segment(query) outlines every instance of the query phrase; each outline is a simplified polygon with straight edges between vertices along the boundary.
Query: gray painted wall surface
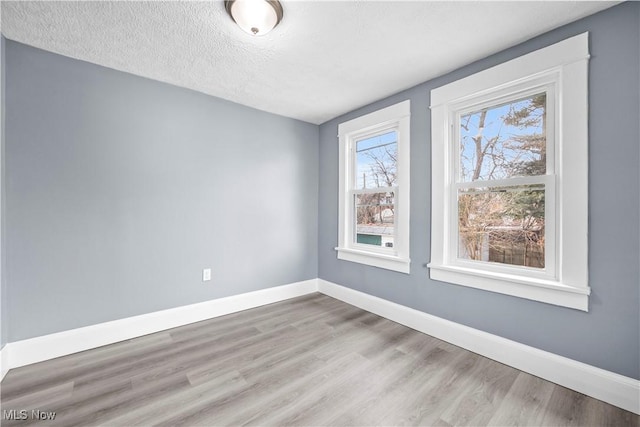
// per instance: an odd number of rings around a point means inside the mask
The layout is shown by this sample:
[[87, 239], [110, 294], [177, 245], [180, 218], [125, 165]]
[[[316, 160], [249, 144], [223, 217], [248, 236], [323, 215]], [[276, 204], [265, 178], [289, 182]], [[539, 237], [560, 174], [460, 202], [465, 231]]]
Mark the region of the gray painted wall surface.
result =
[[4, 212], [5, 208], [5, 195], [4, 186], [5, 182], [4, 175], [4, 161], [5, 157], [4, 153], [5, 141], [5, 70], [5, 38], [0, 35], [0, 127], [0, 350], [7, 342], [8, 327], [7, 316], [6, 282], [4, 277], [5, 271], [5, 249], [4, 251], [5, 239], [4, 224], [5, 216]]
[[[317, 277], [318, 126], [262, 112], [187, 90], [86, 63], [7, 41], [6, 131], [7, 269], [9, 300], [9, 342], [126, 317]], [[203, 267], [213, 268], [213, 281], [204, 283], [201, 279]]]
[[[640, 255], [640, 201], [638, 189], [633, 187], [639, 183], [640, 57], [639, 53], [640, 3], [626, 3], [561, 28], [398, 94], [323, 124], [320, 128], [319, 251], [319, 273], [321, 278], [453, 321], [634, 378], [640, 379], [640, 331], [640, 276], [638, 260]], [[430, 280], [426, 269], [422, 265], [430, 260], [431, 163], [429, 93], [432, 89], [585, 31], [590, 31], [590, 81], [589, 146], [590, 284], [592, 292], [589, 313], [518, 298]], [[339, 260], [333, 248], [337, 245], [338, 140], [337, 124], [406, 99], [411, 99], [411, 274], [407, 275]]]

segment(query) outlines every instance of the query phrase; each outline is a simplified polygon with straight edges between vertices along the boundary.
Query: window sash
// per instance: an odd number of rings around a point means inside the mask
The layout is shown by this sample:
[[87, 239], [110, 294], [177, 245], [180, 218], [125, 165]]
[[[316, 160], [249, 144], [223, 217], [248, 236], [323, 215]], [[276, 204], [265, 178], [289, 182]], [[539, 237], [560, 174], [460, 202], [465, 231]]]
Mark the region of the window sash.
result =
[[[525, 86], [518, 85], [516, 89], [504, 93], [498, 91], [499, 95], [494, 97], [482, 96], [462, 103], [452, 104], [449, 109], [450, 139], [454, 145], [449, 149], [453, 152], [450, 157], [452, 162], [450, 182], [457, 183], [462, 183], [460, 169], [460, 127], [461, 117], [482, 109], [494, 107], [542, 93], [546, 93], [546, 175], [556, 175], [556, 158], [559, 154], [555, 142], [559, 139], [556, 131], [558, 119], [558, 99], [555, 80], [549, 81], [550, 77], [538, 79]], [[506, 179], [515, 179], [521, 177], [514, 177]], [[498, 180], [485, 180], [489, 182]]]
[[[398, 229], [397, 223], [398, 221], [398, 207], [399, 186], [393, 186], [391, 187], [385, 187], [361, 189], [353, 189], [349, 190], [348, 194], [350, 206], [348, 222], [351, 227], [350, 239], [347, 247], [360, 250], [376, 252], [384, 254], [397, 255]], [[394, 241], [394, 247], [388, 248], [387, 247], [364, 244], [357, 242], [357, 215], [356, 211], [357, 207], [356, 200], [356, 196], [362, 194], [372, 194], [375, 193], [394, 193], [394, 216], [393, 223], [394, 231], [393, 235]]]
[[[508, 91], [496, 91], [494, 97], [484, 94], [457, 104], [450, 105], [448, 114], [451, 146], [450, 145], [449, 189], [448, 193], [450, 217], [448, 221], [448, 248], [445, 252], [445, 262], [451, 265], [472, 269], [544, 279], [558, 280], [557, 261], [558, 234], [556, 228], [556, 213], [559, 207], [556, 188], [556, 158], [558, 154], [555, 142], [557, 138], [556, 132], [558, 119], [557, 112], [558, 97], [555, 88], [555, 80], [548, 77], [528, 82], [525, 86], [519, 85]], [[461, 189], [510, 187], [536, 184], [544, 184], [545, 198], [545, 268], [538, 268], [459, 258], [459, 249], [458, 194]], [[490, 180], [462, 181], [460, 171], [460, 122], [462, 116], [487, 108], [495, 107], [536, 95], [542, 93], [546, 93], [546, 174]]]
[[[449, 210], [450, 214], [449, 223], [449, 247], [447, 263], [467, 268], [478, 269], [508, 274], [517, 274], [530, 277], [549, 279], [557, 279], [556, 264], [556, 249], [557, 245], [556, 220], [556, 177], [552, 175], [539, 175], [541, 176], [523, 177], [491, 181], [478, 181], [463, 183], [457, 183], [451, 186], [451, 190], [449, 194]], [[478, 188], [490, 188], [517, 187], [525, 185], [535, 185], [538, 184], [543, 185], [545, 193], [545, 268], [540, 268], [503, 264], [492, 262], [464, 259], [458, 257], [459, 249], [458, 194], [459, 190]]]
[[[360, 141], [383, 135], [392, 131], [396, 132], [396, 144], [399, 146], [401, 136], [399, 126], [395, 123], [391, 125], [384, 124], [350, 135], [348, 139], [349, 149], [349, 164], [350, 166], [347, 196], [349, 205], [347, 222], [350, 229], [346, 236], [348, 240], [346, 244], [348, 248], [364, 251], [397, 256], [398, 228], [398, 205], [399, 185], [394, 186], [376, 187], [360, 189], [357, 188], [357, 173], [358, 169], [357, 156], [357, 143]], [[395, 207], [394, 224], [394, 247], [390, 248], [386, 247], [357, 243], [357, 236], [356, 195], [361, 194], [383, 193], [384, 192], [393, 192], [396, 200]], [[397, 166], [398, 180], [402, 172], [398, 164]]]
[[[348, 187], [350, 191], [356, 190], [357, 188], [358, 171], [357, 154], [357, 143], [360, 141], [365, 140], [388, 133], [395, 130], [396, 136], [396, 143], [399, 150], [400, 138], [400, 131], [399, 126], [395, 124], [393, 125], [384, 124], [371, 129], [351, 135], [348, 140], [349, 148], [349, 162], [350, 168], [348, 176]], [[396, 166], [399, 180], [401, 172], [400, 168], [398, 163]], [[373, 190], [387, 187], [371, 187]], [[369, 190], [368, 188], [366, 189], [359, 189], [362, 190]]]

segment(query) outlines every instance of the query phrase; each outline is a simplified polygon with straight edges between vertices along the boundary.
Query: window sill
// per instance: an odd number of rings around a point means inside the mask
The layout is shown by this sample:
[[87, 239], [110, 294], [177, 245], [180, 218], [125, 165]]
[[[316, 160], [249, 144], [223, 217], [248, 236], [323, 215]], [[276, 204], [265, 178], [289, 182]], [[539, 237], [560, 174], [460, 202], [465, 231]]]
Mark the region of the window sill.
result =
[[514, 296], [561, 306], [572, 308], [588, 312], [588, 300], [590, 292], [590, 287], [582, 287], [572, 286], [553, 281], [506, 274], [490, 272], [455, 266], [445, 265], [436, 265], [432, 263], [428, 265], [431, 279]]
[[390, 270], [408, 274], [410, 273], [410, 259], [406, 258], [401, 258], [396, 256], [345, 248], [337, 248], [336, 249], [338, 259], [367, 265]]

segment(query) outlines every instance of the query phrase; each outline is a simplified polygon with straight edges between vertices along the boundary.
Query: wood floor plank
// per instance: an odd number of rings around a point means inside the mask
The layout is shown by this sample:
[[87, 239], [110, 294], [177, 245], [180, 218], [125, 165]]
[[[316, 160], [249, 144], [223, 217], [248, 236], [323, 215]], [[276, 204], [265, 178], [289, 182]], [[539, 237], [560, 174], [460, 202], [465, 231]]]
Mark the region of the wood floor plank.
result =
[[[282, 426], [286, 425], [343, 426], [394, 426], [398, 425], [461, 426], [639, 426], [639, 416], [532, 376], [321, 294], [313, 294], [208, 320], [12, 370], [1, 383], [2, 426], [122, 426], [145, 425], [182, 426]], [[11, 411], [28, 409], [56, 412], [55, 418], [44, 423], [36, 419], [15, 420]]]
[[466, 385], [465, 390], [452, 400], [440, 418], [452, 425], [468, 425], [483, 426], [487, 425], [497, 410], [515, 381], [520, 371], [489, 359], [483, 358], [479, 362], [478, 369], [474, 371]]
[[417, 385], [422, 386], [435, 378], [440, 371], [440, 366], [444, 366], [451, 358], [451, 354], [439, 348], [426, 349], [426, 347], [421, 349], [422, 353], [414, 355], [406, 355], [413, 358], [407, 362], [402, 371], [385, 379], [379, 379], [378, 375], [372, 375], [372, 379], [381, 385], [373, 387], [365, 393], [349, 402], [349, 406], [339, 411], [335, 411], [332, 417], [327, 420], [325, 425], [380, 425], [382, 417], [389, 412], [389, 408], [393, 408], [396, 413], [406, 410], [408, 401], [407, 390], [411, 393], [415, 391]]
[[[122, 361], [125, 365], [131, 360], [149, 354], [160, 354], [173, 348], [173, 344], [169, 334], [161, 332], [143, 337], [82, 352], [31, 365], [26, 369], [11, 369], [2, 383], [1, 394], [1, 399], [10, 399], [37, 389], [49, 388], [69, 382], [71, 377], [75, 382], [82, 373], [91, 373], [100, 371], [106, 366], [113, 366]], [[92, 358], [93, 351], [97, 357]]]
[[[451, 362], [440, 369], [433, 381], [427, 383], [428, 393], [418, 393], [418, 398], [409, 402], [408, 410], [404, 412], [402, 420], [398, 420], [393, 424], [412, 425], [430, 425], [440, 419], [449, 406], [466, 388], [471, 381], [471, 376], [478, 372], [481, 357], [475, 354], [462, 351], [455, 355]], [[390, 422], [399, 414], [389, 414], [381, 418]]]
[[184, 389], [148, 403], [126, 413], [106, 421], [104, 425], [119, 426], [134, 426], [157, 425], [172, 417], [184, 417], [188, 414], [192, 414], [196, 408], [210, 403], [223, 396], [233, 394], [246, 386], [246, 380], [236, 371], [232, 371], [223, 376], [201, 384]]
[[[329, 362], [328, 366], [336, 366], [335, 370], [313, 375], [310, 382], [305, 381], [299, 382], [293, 387], [288, 387], [286, 393], [273, 396], [270, 400], [270, 407], [280, 407], [275, 411], [271, 411], [253, 422], [246, 423], [250, 425], [302, 425], [299, 419], [301, 415], [315, 407], [318, 402], [328, 399], [331, 394], [343, 389], [373, 368], [370, 361], [355, 353], [348, 353], [350, 365], [347, 370], [344, 365], [333, 365], [333, 360]], [[282, 405], [283, 401], [292, 403], [287, 405]]]
[[[47, 423], [53, 426], [67, 426], [71, 424], [70, 420], [79, 417], [83, 418], [83, 414], [92, 414], [100, 410], [104, 407], [105, 403], [124, 395], [127, 391], [131, 390], [131, 385], [129, 381], [120, 381], [122, 382], [113, 383], [94, 388], [86, 388], [80, 393], [73, 392], [70, 398], [65, 399], [49, 406], [44, 404], [38, 409], [46, 411], [52, 411], [56, 413], [55, 419]], [[40, 421], [30, 419], [19, 425], [38, 425]]]
[[107, 396], [90, 405], [83, 405], [72, 411], [62, 412], [60, 416], [60, 426], [74, 426], [83, 427], [103, 424], [120, 415], [131, 412], [168, 396], [190, 388], [190, 384], [185, 376], [179, 373], [174, 374], [144, 383], [140, 382], [134, 385], [132, 380], [132, 387], [123, 392]]
[[[230, 348], [239, 347], [256, 343], [255, 339], [260, 332], [252, 328], [244, 328], [237, 331], [231, 331], [222, 336], [212, 336], [205, 339], [201, 338], [192, 342], [174, 346], [170, 349], [160, 352], [153, 352], [143, 355], [119, 360], [112, 364], [107, 365], [98, 370], [88, 371], [84, 370], [75, 378], [76, 386], [103, 381], [109, 382], [119, 379], [125, 379], [141, 373], [173, 364], [178, 360], [183, 362], [200, 358], [204, 356], [214, 354], [218, 355]], [[286, 330], [278, 333], [285, 339], [291, 339]]]
[[[437, 406], [441, 401], [445, 399], [440, 391], [442, 384], [449, 380], [455, 371], [457, 366], [466, 366], [468, 355], [462, 352], [453, 354], [438, 347], [430, 351], [422, 358], [416, 358], [410, 370], [390, 385], [366, 411], [360, 410], [355, 417], [353, 413], [347, 415], [353, 418], [347, 422], [340, 423], [345, 425], [417, 425], [416, 419], [424, 411], [435, 419], [446, 409], [445, 405]], [[436, 413], [434, 409], [441, 409]], [[388, 410], [393, 407], [393, 411]]]
[[217, 403], [185, 417], [170, 419], [166, 421], [166, 425], [195, 425], [206, 422], [217, 425], [282, 425], [271, 418], [280, 416], [283, 409], [288, 408], [297, 408], [308, 390], [315, 390], [328, 383], [333, 383], [342, 373], [354, 371], [362, 367], [365, 361], [361, 356], [354, 353], [349, 353], [321, 367], [309, 375], [291, 378], [286, 375], [269, 373], [262, 380], [251, 383], [250, 387], [243, 392]]
[[[271, 370], [295, 360], [300, 355], [314, 356], [310, 351], [320, 345], [320, 343], [328, 338], [328, 333], [308, 336], [298, 335], [293, 343], [289, 343], [285, 346], [270, 341], [264, 344], [269, 345], [269, 349], [257, 354], [253, 354], [249, 353], [234, 357], [230, 357], [225, 360], [220, 358], [205, 363], [193, 368], [187, 372], [187, 376], [192, 384], [198, 384], [204, 381], [209, 377], [218, 375], [223, 372], [232, 368], [239, 371], [246, 378], [253, 379]], [[219, 363], [224, 360], [228, 363]]]
[[353, 411], [364, 404], [366, 400], [385, 393], [390, 384], [407, 369], [412, 360], [409, 356], [394, 349], [383, 354], [378, 358], [373, 359], [367, 369], [376, 375], [365, 374], [352, 379], [343, 387], [327, 392], [325, 396], [319, 396], [312, 406], [301, 411], [285, 423], [289, 425], [337, 425], [334, 419], [335, 414]]
[[551, 395], [549, 403], [545, 409], [545, 414], [542, 420], [542, 425], [557, 425], [578, 427], [599, 426], [622, 426], [637, 427], [640, 423], [640, 417], [587, 396], [556, 385]]
[[216, 334], [227, 330], [230, 328], [240, 328], [253, 325], [262, 320], [287, 314], [291, 312], [300, 311], [305, 312], [308, 307], [312, 307], [320, 305], [321, 298], [315, 294], [295, 298], [288, 300], [230, 314], [223, 316], [197, 322], [168, 330], [176, 341], [179, 342], [184, 338], [189, 339], [200, 334]]
[[321, 310], [318, 313], [306, 315], [299, 320], [292, 322], [291, 325], [302, 330], [307, 330], [315, 328], [319, 325], [326, 328], [327, 327], [333, 328], [335, 327], [325, 322], [329, 321], [337, 316], [345, 316], [352, 311], [359, 310], [355, 307], [347, 305], [340, 305], [330, 306], [326, 305], [321, 306]]
[[75, 382], [71, 381], [53, 387], [40, 389], [32, 393], [26, 394], [10, 399], [2, 399], [2, 408], [18, 408], [30, 411], [33, 409], [50, 406], [61, 400], [68, 399], [72, 394]]
[[518, 376], [505, 396], [500, 403], [500, 406], [496, 412], [489, 421], [487, 425], [496, 426], [518, 426], [527, 423], [534, 425], [542, 425], [544, 414], [556, 385], [552, 383], [520, 371]]

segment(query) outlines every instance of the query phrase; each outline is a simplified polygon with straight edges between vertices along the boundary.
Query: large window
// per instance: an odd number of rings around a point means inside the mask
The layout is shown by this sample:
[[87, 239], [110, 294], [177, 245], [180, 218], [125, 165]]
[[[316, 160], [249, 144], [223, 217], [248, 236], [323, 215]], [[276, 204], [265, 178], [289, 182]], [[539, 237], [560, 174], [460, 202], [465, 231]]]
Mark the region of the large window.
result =
[[585, 310], [588, 306], [587, 259], [587, 89], [588, 35], [583, 34], [516, 59], [432, 91], [432, 256], [429, 275], [434, 279]]
[[554, 226], [555, 204], [553, 193], [555, 187], [554, 156], [546, 156], [554, 151], [554, 92], [552, 84], [533, 88], [524, 93], [516, 93], [504, 99], [492, 100], [484, 105], [475, 105], [458, 111], [453, 119], [455, 124], [454, 141], [454, 174], [450, 191], [455, 192], [451, 211], [457, 220], [452, 223], [449, 239], [452, 243], [452, 258], [457, 264], [508, 272], [512, 271], [529, 276], [555, 276], [555, 259], [553, 255], [555, 246]]
[[409, 100], [339, 125], [340, 164], [339, 211], [339, 245], [336, 249], [340, 259], [408, 273], [409, 269], [409, 237], [408, 233], [409, 203], [409, 125], [410, 107]]

